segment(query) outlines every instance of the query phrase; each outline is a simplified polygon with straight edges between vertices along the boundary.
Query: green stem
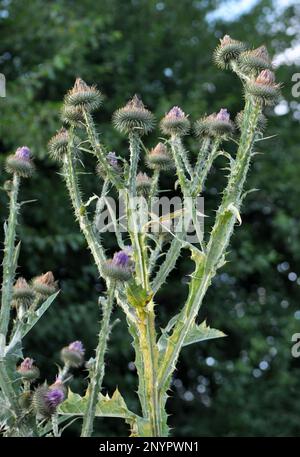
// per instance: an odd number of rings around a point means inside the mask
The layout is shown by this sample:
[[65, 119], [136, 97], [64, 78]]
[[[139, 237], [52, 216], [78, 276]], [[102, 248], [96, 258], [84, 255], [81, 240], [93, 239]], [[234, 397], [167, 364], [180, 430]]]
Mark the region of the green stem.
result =
[[208, 138], [204, 140], [204, 144], [202, 150], [199, 154], [201, 157], [203, 153], [204, 160], [197, 162], [195, 169], [194, 179], [192, 185], [191, 192], [192, 196], [196, 197], [198, 195], [202, 192], [204, 184], [209, 172], [216, 157], [220, 143], [220, 139], [216, 138], [213, 142], [210, 151], [209, 149], [210, 139]]
[[180, 185], [183, 193], [185, 193], [187, 186], [189, 182], [185, 175], [185, 168], [183, 160], [183, 154], [184, 150], [182, 145], [181, 138], [176, 135], [172, 135], [170, 139], [170, 144], [176, 167], [176, 170], [179, 182]]
[[106, 154], [99, 140], [98, 135], [96, 131], [92, 116], [84, 110], [83, 111], [85, 122], [85, 126], [87, 133], [89, 141], [97, 158], [101, 165], [106, 175], [117, 189], [121, 189], [122, 183], [120, 179], [112, 168], [109, 164], [107, 159]]
[[106, 260], [104, 250], [98, 240], [98, 238], [94, 230], [93, 226], [88, 217], [86, 208], [82, 200], [76, 173], [76, 165], [74, 155], [73, 142], [71, 141], [68, 152], [65, 156], [63, 168], [64, 168], [64, 175], [71, 200], [76, 217], [79, 223], [80, 228], [84, 235], [94, 258], [96, 265], [101, 276], [103, 276], [102, 267], [103, 264]]
[[5, 235], [4, 246], [3, 269], [2, 294], [0, 316], [0, 334], [6, 343], [7, 334], [9, 325], [13, 283], [16, 268], [15, 253], [15, 239], [16, 233], [17, 217], [19, 206], [17, 201], [20, 182], [20, 178], [16, 173], [13, 176], [12, 186], [10, 194], [9, 215]]
[[236, 219], [236, 215], [229, 210], [228, 205], [233, 204], [238, 208], [244, 184], [250, 164], [252, 147], [255, 137], [255, 133], [258, 117], [261, 111], [260, 106], [247, 99], [245, 107], [245, 116], [243, 122], [241, 138], [234, 167], [231, 172], [215, 222], [207, 248], [207, 253], [199, 264], [194, 274], [190, 284], [190, 291], [188, 299], [184, 308], [180, 314], [171, 336], [168, 341], [167, 347], [160, 367], [159, 376], [159, 385], [162, 396], [168, 388], [171, 375], [174, 370], [182, 345], [191, 325], [196, 317], [206, 292], [222, 258], [226, 252]]
[[109, 290], [108, 298], [103, 306], [103, 315], [99, 334], [98, 345], [96, 350], [95, 365], [93, 369], [93, 374], [91, 378], [88, 390], [88, 397], [87, 408], [84, 416], [81, 437], [89, 437], [92, 435], [98, 395], [101, 390], [102, 383], [104, 375], [104, 358], [110, 331], [110, 318], [114, 300], [115, 286], [113, 283]]

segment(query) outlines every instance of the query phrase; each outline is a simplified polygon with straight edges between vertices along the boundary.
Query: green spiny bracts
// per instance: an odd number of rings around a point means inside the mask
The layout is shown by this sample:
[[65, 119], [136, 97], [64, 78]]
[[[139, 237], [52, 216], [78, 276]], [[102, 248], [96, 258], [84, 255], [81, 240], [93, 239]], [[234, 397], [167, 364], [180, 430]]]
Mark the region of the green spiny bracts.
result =
[[50, 419], [51, 417], [56, 411], [59, 404], [63, 402], [65, 398], [63, 390], [59, 386], [55, 388], [52, 385], [51, 389], [46, 383], [36, 388], [32, 396], [32, 407], [38, 419]]
[[166, 145], [160, 142], [152, 149], [150, 151], [147, 157], [147, 163], [149, 167], [150, 168], [160, 170], [169, 170], [174, 168], [174, 161]]
[[118, 281], [128, 281], [132, 277], [133, 269], [133, 263], [130, 256], [128, 252], [122, 250], [114, 254], [113, 258], [108, 260], [103, 264], [103, 268], [104, 274], [113, 280]]
[[216, 49], [214, 53], [214, 60], [217, 65], [222, 69], [228, 68], [230, 67], [230, 63], [238, 58], [242, 52], [246, 50], [246, 45], [240, 41], [232, 39], [229, 35], [225, 35], [221, 40], [220, 38], [220, 43]]
[[[267, 117], [262, 114], [260, 114], [258, 118], [257, 125], [257, 129], [259, 132], [263, 132], [265, 129], [267, 125]], [[236, 115], [235, 120], [235, 122], [238, 128], [241, 130], [243, 123], [243, 116], [244, 112], [242, 111], [241, 111]]]
[[46, 298], [55, 293], [58, 289], [58, 285], [54, 278], [53, 273], [50, 271], [37, 277], [32, 280], [32, 286], [35, 292], [43, 298]]
[[25, 308], [29, 307], [33, 300], [35, 296], [34, 290], [32, 288], [23, 277], [19, 277], [13, 287], [13, 299], [12, 306], [17, 307], [24, 304]]
[[7, 157], [5, 166], [7, 172], [12, 174], [16, 173], [19, 176], [25, 178], [31, 177], [34, 171], [34, 166], [31, 157], [31, 151], [27, 146], [23, 146], [18, 148], [14, 154]]
[[50, 154], [53, 159], [57, 161], [61, 161], [63, 160], [63, 156], [67, 153], [68, 148], [69, 136], [68, 130], [64, 129], [66, 128], [61, 128], [51, 139], [48, 144], [48, 149]]
[[83, 111], [79, 106], [64, 105], [61, 111], [61, 118], [63, 122], [70, 126], [77, 127], [83, 127], [84, 122], [85, 120]]
[[264, 46], [260, 46], [259, 48], [252, 50], [248, 50], [240, 54], [238, 60], [238, 64], [241, 70], [247, 74], [252, 74], [256, 75], [265, 69], [272, 70], [272, 63], [268, 53], [268, 49]]
[[275, 78], [274, 73], [269, 70], [263, 70], [258, 76], [255, 80], [249, 81], [246, 86], [246, 93], [248, 93], [259, 103], [263, 106], [268, 105], [272, 106], [278, 101], [280, 94], [280, 85], [275, 83]]
[[160, 124], [161, 131], [165, 134], [170, 135], [175, 135], [182, 136], [187, 134], [190, 128], [190, 123], [187, 115], [183, 111], [180, 107], [174, 106], [164, 117], [161, 121]]
[[35, 365], [33, 359], [26, 357], [17, 369], [18, 374], [21, 376], [24, 381], [33, 382], [40, 376], [40, 372], [39, 368]]
[[145, 173], [139, 172], [136, 177], [136, 187], [137, 195], [140, 196], [144, 196], [142, 197], [148, 198], [151, 190], [152, 183], [152, 179]]
[[136, 95], [123, 107], [117, 110], [113, 115], [113, 123], [116, 129], [123, 133], [128, 134], [133, 132], [141, 136], [149, 133], [153, 129], [154, 125], [154, 117], [152, 113], [147, 109], [145, 107], [141, 99]]
[[100, 106], [102, 102], [103, 97], [99, 90], [94, 86], [88, 86], [81, 78], [77, 78], [73, 87], [67, 94], [65, 97], [64, 102], [66, 106], [73, 107], [90, 112], [97, 110]]

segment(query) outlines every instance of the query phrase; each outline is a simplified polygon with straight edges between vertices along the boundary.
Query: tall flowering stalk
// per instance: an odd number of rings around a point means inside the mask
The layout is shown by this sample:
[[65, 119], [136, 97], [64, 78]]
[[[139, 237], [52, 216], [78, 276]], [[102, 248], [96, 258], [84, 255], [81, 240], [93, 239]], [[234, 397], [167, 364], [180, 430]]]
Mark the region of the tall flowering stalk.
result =
[[[86, 353], [80, 340], [72, 342], [61, 350], [62, 365], [54, 383], [35, 384], [41, 375], [34, 361], [28, 356], [20, 364], [22, 340], [50, 305], [58, 293], [56, 282], [51, 272], [36, 277], [29, 283], [23, 278], [15, 279], [19, 245], [15, 245], [20, 180], [33, 174], [33, 166], [29, 149], [23, 146], [7, 159], [7, 171], [14, 175], [9, 185], [10, 209], [5, 235], [2, 294], [0, 317], [0, 400], [4, 414], [0, 412], [0, 423], [6, 436], [22, 436], [61, 435], [60, 423], [74, 416], [82, 416], [81, 437], [92, 436], [95, 417], [120, 417], [130, 426], [131, 436], [168, 436], [166, 402], [177, 362], [183, 347], [200, 341], [224, 336], [223, 332], [208, 327], [205, 322], [197, 323], [198, 314], [206, 293], [216, 273], [225, 263], [227, 250], [236, 223], [241, 224], [240, 210], [245, 196], [244, 189], [255, 142], [260, 139], [265, 125], [264, 106], [274, 104], [279, 95], [279, 86], [275, 81], [271, 60], [265, 47], [249, 50], [245, 44], [226, 35], [221, 41], [214, 54], [215, 61], [221, 69], [231, 69], [242, 81], [245, 100], [244, 110], [237, 114], [235, 124], [226, 108], [201, 117], [193, 125], [188, 115], [178, 106], [172, 107], [160, 122], [160, 128], [165, 138], [148, 150], [144, 143], [144, 137], [155, 128], [155, 118], [139, 97], [135, 96], [113, 114], [113, 124], [128, 140], [128, 156], [123, 160], [114, 152], [108, 152], [100, 140], [92, 114], [101, 105], [102, 95], [95, 86], [90, 86], [78, 78], [64, 100], [62, 111], [63, 128], [50, 140], [49, 147], [52, 158], [59, 162], [75, 215], [100, 276], [104, 280], [107, 291], [99, 300], [101, 318], [95, 354], [85, 365], [88, 371], [88, 385], [85, 395], [81, 396], [66, 389], [73, 369], [83, 366]], [[111, 319], [114, 303], [123, 310], [133, 342], [138, 380], [138, 395], [140, 402], [140, 412], [131, 412], [117, 388], [111, 397], [102, 394], [107, 346], [113, 324]], [[174, 267], [182, 249], [188, 249], [195, 266], [189, 285], [188, 297], [179, 312], [171, 318], [165, 329], [159, 330], [156, 324], [156, 294], [163, 286]], [[197, 197], [202, 194], [206, 179], [218, 154], [225, 156], [229, 162], [229, 174], [210, 234], [202, 233], [198, 220]], [[124, 237], [114, 217], [116, 252], [108, 255], [96, 219], [105, 207], [112, 213], [108, 197], [111, 191], [117, 191], [125, 204], [127, 223]], [[161, 174], [172, 170], [176, 175], [176, 186], [180, 187], [184, 206], [180, 209], [158, 217], [153, 213], [152, 202], [157, 203]], [[101, 193], [86, 200], [81, 192], [80, 178], [85, 154], [91, 154], [96, 160], [96, 171], [101, 184]], [[199, 152], [194, 164], [185, 145], [185, 138], [191, 131], [197, 135]], [[234, 137], [237, 148], [235, 158], [224, 150], [224, 143]], [[192, 221], [196, 230], [196, 242], [191, 243], [188, 236], [189, 226]], [[150, 176], [140, 169], [143, 161], [150, 170]], [[90, 209], [93, 200], [97, 200], [96, 214]]]

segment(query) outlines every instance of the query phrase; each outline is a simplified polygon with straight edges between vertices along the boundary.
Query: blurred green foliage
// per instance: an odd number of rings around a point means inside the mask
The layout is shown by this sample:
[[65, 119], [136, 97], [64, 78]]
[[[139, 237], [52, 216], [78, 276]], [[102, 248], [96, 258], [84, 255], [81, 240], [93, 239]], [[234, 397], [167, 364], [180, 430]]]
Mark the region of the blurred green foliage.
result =
[[[207, 15], [219, 5], [218, 1], [122, 0], [82, 1], [2, 0], [0, 4], [0, 64], [7, 81], [7, 97], [0, 99], [1, 113], [0, 134], [1, 170], [6, 154], [25, 144], [32, 148], [38, 171], [34, 178], [23, 183], [22, 200], [38, 200], [23, 206], [19, 231], [22, 244], [19, 273], [28, 278], [51, 269], [60, 281], [62, 291], [60, 297], [25, 342], [25, 353], [35, 358], [44, 376], [53, 380], [61, 346], [75, 339], [81, 339], [87, 347], [87, 355], [92, 356], [96, 344], [97, 322], [100, 318], [97, 301], [103, 287], [72, 214], [67, 195], [57, 168], [47, 157], [47, 141], [60, 125], [59, 112], [63, 95], [72, 85], [76, 76], [98, 85], [105, 95], [104, 104], [97, 117], [103, 140], [110, 150], [126, 156], [126, 143], [110, 125], [111, 114], [137, 92], [158, 118], [172, 105], [179, 105], [194, 119], [225, 106], [234, 114], [241, 109], [243, 102], [240, 84], [232, 74], [217, 70], [211, 61], [212, 51], [220, 37], [225, 33], [256, 46], [265, 43], [272, 54], [279, 54], [299, 39], [299, 6], [294, 5], [279, 11], [271, 0], [261, 0], [248, 13], [230, 20], [208, 20]], [[299, 330], [300, 246], [300, 220], [299, 101], [291, 95], [291, 75], [297, 71], [296, 64], [279, 66], [276, 79], [284, 83], [282, 91], [287, 110], [268, 111], [269, 123], [266, 135], [277, 135], [258, 144], [260, 153], [253, 164], [248, 187], [261, 189], [249, 195], [244, 206], [243, 224], [234, 235], [228, 264], [219, 272], [206, 298], [200, 317], [227, 334], [227, 338], [183, 349], [168, 406], [175, 436], [292, 436], [300, 434], [300, 360], [291, 356], [291, 335]], [[122, 320], [114, 327], [107, 359], [106, 389], [111, 393], [116, 385], [128, 400], [129, 408], [138, 408], [132, 347], [121, 312], [117, 309], [114, 314]], [[178, 309], [187, 294], [186, 280], [192, 266], [184, 254], [159, 296], [159, 322], [162, 326]], [[223, 163], [220, 159], [214, 167], [205, 190], [205, 206], [211, 222], [224, 182]], [[116, 420], [98, 420], [96, 432], [98, 436], [127, 435], [126, 426]], [[100, 189], [93, 172], [84, 187], [87, 195]], [[85, 384], [84, 373], [79, 372], [72, 384], [72, 390], [82, 391]], [[7, 196], [1, 191], [1, 221], [6, 218]], [[166, 174], [162, 180], [163, 189], [168, 189], [174, 182]], [[153, 147], [155, 139], [153, 134], [146, 144]], [[197, 141], [190, 139], [189, 144], [197, 151]], [[1, 184], [8, 176], [2, 172]]]

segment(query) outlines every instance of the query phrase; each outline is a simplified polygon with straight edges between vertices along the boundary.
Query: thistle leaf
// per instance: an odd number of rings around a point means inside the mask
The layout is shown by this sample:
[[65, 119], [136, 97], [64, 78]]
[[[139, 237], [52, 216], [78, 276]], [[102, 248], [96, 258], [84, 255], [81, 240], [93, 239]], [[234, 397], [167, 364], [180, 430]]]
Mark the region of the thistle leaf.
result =
[[203, 321], [202, 323], [198, 325], [195, 323], [192, 325], [184, 340], [183, 347], [195, 343], [203, 341], [218, 338], [227, 336], [222, 332], [222, 331], [211, 328], [206, 324], [206, 321]]

